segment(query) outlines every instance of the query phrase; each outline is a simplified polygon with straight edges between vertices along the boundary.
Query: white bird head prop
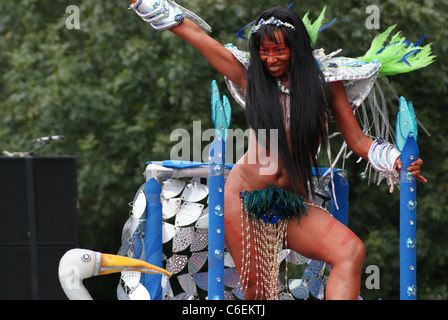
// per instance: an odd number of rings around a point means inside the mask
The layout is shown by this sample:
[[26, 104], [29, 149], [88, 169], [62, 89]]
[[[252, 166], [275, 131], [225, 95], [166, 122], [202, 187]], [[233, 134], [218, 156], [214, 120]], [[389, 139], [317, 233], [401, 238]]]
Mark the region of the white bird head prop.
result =
[[65, 293], [70, 300], [91, 300], [92, 298], [82, 283], [83, 280], [94, 276], [103, 275], [125, 271], [136, 271], [146, 273], [166, 275], [171, 278], [171, 273], [161, 268], [149, 264], [142, 260], [109, 254], [105, 254], [85, 249], [73, 249], [66, 252], [59, 262], [59, 279], [62, 287]]

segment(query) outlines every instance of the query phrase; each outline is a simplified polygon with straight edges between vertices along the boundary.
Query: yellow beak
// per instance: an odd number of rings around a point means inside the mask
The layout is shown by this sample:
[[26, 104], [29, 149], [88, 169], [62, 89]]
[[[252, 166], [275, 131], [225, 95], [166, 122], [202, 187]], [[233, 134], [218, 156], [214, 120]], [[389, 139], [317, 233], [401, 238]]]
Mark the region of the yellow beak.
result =
[[164, 274], [171, 278], [172, 274], [169, 272], [156, 266], [150, 264], [142, 260], [121, 256], [109, 254], [102, 254], [98, 257], [97, 255], [96, 268], [99, 270], [95, 273], [98, 275], [103, 275], [125, 271], [136, 271], [144, 273], [157, 274]]

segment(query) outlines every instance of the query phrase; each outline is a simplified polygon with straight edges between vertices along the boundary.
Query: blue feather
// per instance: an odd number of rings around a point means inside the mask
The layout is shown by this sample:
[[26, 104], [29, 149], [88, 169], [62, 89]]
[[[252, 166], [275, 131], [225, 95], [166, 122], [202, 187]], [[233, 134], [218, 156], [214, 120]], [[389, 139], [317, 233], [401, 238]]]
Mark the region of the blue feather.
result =
[[417, 141], [418, 132], [417, 123], [415, 112], [413, 106], [411, 102], [407, 102], [404, 97], [400, 97], [399, 106], [399, 110], [397, 115], [396, 128], [396, 143], [397, 149], [401, 152], [408, 136], [411, 132], [413, 135], [415, 140]]

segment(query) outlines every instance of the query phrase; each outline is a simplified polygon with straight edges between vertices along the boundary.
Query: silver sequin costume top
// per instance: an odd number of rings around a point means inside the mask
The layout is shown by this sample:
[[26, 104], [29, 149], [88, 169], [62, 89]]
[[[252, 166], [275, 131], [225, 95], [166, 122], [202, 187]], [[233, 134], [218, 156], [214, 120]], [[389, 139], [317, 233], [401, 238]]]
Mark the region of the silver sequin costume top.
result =
[[[346, 89], [348, 99], [351, 105], [353, 110], [357, 109], [368, 95], [374, 84], [381, 68], [381, 64], [377, 59], [369, 63], [354, 58], [338, 57], [333, 57], [334, 53], [326, 56], [323, 49], [314, 50], [314, 56], [322, 71], [327, 82], [340, 81], [344, 81], [344, 85]], [[226, 85], [237, 103], [245, 109], [245, 100], [244, 93], [240, 87], [227, 78], [225, 78]], [[236, 59], [242, 63], [247, 68], [250, 62], [250, 53], [242, 51], [232, 44], [228, 44], [224, 46], [233, 53]]]

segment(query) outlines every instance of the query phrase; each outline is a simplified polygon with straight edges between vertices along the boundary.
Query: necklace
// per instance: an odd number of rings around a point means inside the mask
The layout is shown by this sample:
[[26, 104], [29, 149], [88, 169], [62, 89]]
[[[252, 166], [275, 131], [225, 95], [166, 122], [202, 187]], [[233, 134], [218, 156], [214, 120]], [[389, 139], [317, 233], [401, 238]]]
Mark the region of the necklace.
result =
[[288, 94], [286, 95], [290, 96], [291, 90], [288, 88], [287, 88], [281, 83], [280, 79], [277, 78], [277, 81], [278, 87], [281, 91], [283, 93]]

